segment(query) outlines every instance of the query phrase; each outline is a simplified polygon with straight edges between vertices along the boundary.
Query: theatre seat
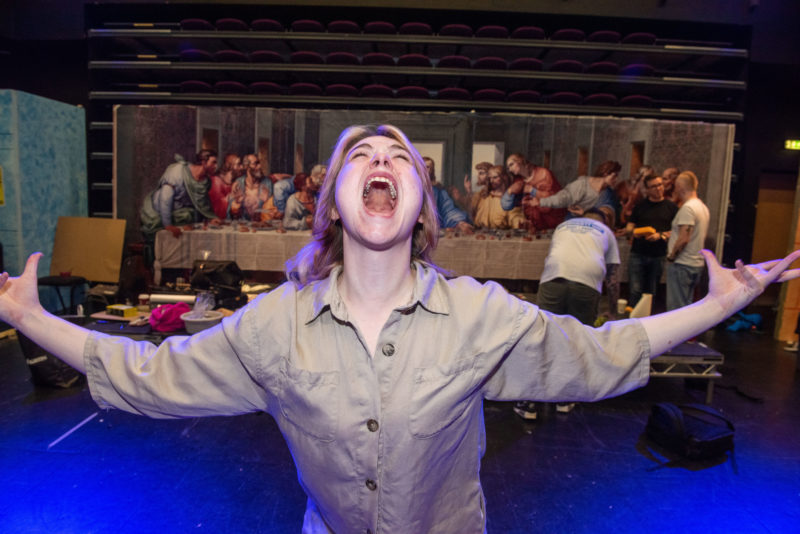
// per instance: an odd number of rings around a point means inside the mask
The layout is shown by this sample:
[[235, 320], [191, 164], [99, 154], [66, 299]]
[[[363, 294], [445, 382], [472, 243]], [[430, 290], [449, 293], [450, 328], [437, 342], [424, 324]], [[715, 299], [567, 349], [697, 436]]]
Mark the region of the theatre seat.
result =
[[276, 32], [281, 32], [285, 31], [283, 24], [276, 20], [267, 18], [259, 18], [261, 19], [256, 19], [251, 22], [250, 26], [253, 31]]
[[465, 89], [457, 87], [447, 87], [438, 90], [437, 95], [436, 95], [438, 99], [449, 100], [469, 100], [471, 96], [469, 91]]
[[179, 87], [181, 92], [186, 93], [209, 93], [213, 92], [213, 86], [205, 81], [195, 80], [186, 80], [180, 82]]
[[239, 19], [233, 18], [221, 18], [216, 21], [215, 26], [218, 31], [249, 31], [250, 27], [243, 21]]
[[254, 82], [249, 85], [250, 92], [254, 94], [271, 95], [280, 95], [285, 93], [285, 88], [278, 84], [273, 82], [267, 81], [257, 81], [259, 82]]
[[331, 65], [360, 65], [360, 61], [356, 55], [349, 52], [339, 51], [335, 52], [332, 52], [327, 55], [325, 59], [326, 64]]
[[650, 45], [654, 44], [657, 38], [656, 35], [648, 32], [635, 32], [625, 36], [622, 40], [623, 44]]
[[446, 24], [440, 28], [439, 32], [438, 32], [440, 36], [446, 36], [469, 37], [473, 36], [473, 31], [471, 27], [467, 25], [463, 24]]
[[598, 61], [593, 63], [592, 63], [587, 67], [585, 72], [588, 74], [609, 75], [618, 75], [620, 68], [618, 64], [614, 62], [608, 61]]
[[313, 51], [298, 51], [291, 53], [290, 58], [291, 63], [300, 64], [324, 64], [325, 62], [321, 54]]
[[321, 87], [315, 83], [305, 82], [297, 82], [290, 85], [288, 93], [295, 96], [322, 96], [323, 92]]
[[610, 93], [595, 93], [586, 96], [583, 101], [583, 105], [594, 106], [613, 106], [617, 104], [618, 98], [614, 95]]
[[582, 97], [579, 93], [567, 91], [563, 91], [550, 94], [547, 98], [547, 102], [554, 104], [560, 104], [577, 105], [582, 103]]
[[250, 53], [250, 61], [256, 63], [284, 63], [285, 61], [284, 57], [280, 54], [274, 51], [270, 50], [257, 50]]
[[654, 104], [652, 97], [645, 95], [628, 95], [619, 99], [619, 105], [627, 107], [652, 107]]
[[358, 97], [359, 93], [358, 89], [354, 86], [349, 84], [332, 84], [325, 87], [325, 96], [340, 97]]
[[397, 61], [397, 66], [402, 67], [431, 67], [431, 60], [427, 56], [423, 54], [412, 53], [410, 54], [405, 54], [399, 57]]
[[356, 22], [349, 20], [336, 20], [328, 23], [327, 28], [328, 32], [333, 33], [343, 33], [360, 34], [361, 30], [360, 26]]
[[488, 25], [478, 28], [475, 34], [476, 37], [485, 38], [494, 38], [503, 39], [508, 38], [509, 34], [509, 30], [505, 26], [495, 25]]
[[238, 94], [247, 93], [247, 87], [243, 84], [237, 81], [225, 80], [227, 81], [219, 81], [214, 84], [214, 92], [218, 93], [231, 94]]
[[407, 22], [398, 27], [398, 33], [406, 35], [432, 35], [433, 33], [432, 27], [428, 24], [423, 22]]
[[451, 68], [466, 69], [470, 68], [471, 64], [470, 58], [466, 56], [460, 55], [449, 55], [441, 58], [438, 62], [436, 66], [438, 68]]
[[472, 67], [475, 69], [484, 69], [501, 70], [505, 70], [508, 66], [506, 62], [503, 58], [494, 56], [488, 56], [479, 58], [473, 63]]
[[395, 95], [391, 87], [381, 84], [370, 84], [361, 88], [360, 95], [361, 97], [372, 98], [391, 98]]
[[552, 63], [547, 70], [553, 72], [576, 73], [582, 73], [584, 70], [584, 65], [579, 61], [568, 59], [562, 59]]
[[430, 94], [429, 90], [424, 87], [418, 86], [404, 86], [397, 89], [396, 94], [396, 98], [409, 98], [426, 99], [430, 98]]
[[619, 43], [621, 39], [621, 34], [618, 32], [610, 30], [600, 30], [591, 33], [586, 39], [589, 42], [615, 43]]
[[526, 89], [510, 92], [508, 96], [508, 101], [513, 102], [524, 102], [533, 103], [541, 101], [541, 95], [538, 91]]
[[583, 41], [585, 38], [585, 32], [579, 29], [571, 28], [566, 28], [564, 29], [560, 29], [556, 31], [550, 36], [550, 40], [559, 41]]
[[479, 89], [473, 92], [473, 100], [480, 101], [500, 101], [504, 100], [506, 95], [505, 92], [499, 89], [491, 88], [485, 88], [483, 89]]
[[543, 69], [543, 65], [542, 61], [537, 58], [529, 57], [524, 57], [520, 58], [517, 58], [511, 61], [508, 68], [511, 70], [517, 70], [540, 71]]
[[215, 52], [213, 56], [214, 60], [218, 62], [248, 62], [248, 56], [244, 53], [237, 50], [220, 50]]
[[291, 26], [291, 30], [295, 32], [312, 33], [321, 32], [325, 32], [325, 27], [319, 21], [310, 19], [300, 19], [292, 22]]
[[539, 27], [533, 26], [523, 26], [517, 28], [512, 31], [511, 36], [512, 39], [527, 39], [540, 40], [545, 39], [546, 35], [543, 29]]
[[369, 21], [364, 26], [364, 33], [375, 34], [394, 34], [398, 32], [394, 24], [384, 21]]
[[371, 52], [366, 54], [362, 58], [362, 65], [379, 66], [395, 66], [395, 62], [394, 58], [390, 54], [379, 52]]

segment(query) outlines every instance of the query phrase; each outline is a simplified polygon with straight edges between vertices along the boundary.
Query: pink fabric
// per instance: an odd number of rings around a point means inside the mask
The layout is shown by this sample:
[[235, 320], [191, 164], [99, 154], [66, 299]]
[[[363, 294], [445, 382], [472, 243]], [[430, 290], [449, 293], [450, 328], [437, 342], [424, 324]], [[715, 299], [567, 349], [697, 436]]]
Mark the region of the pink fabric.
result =
[[184, 313], [191, 311], [191, 307], [186, 303], [181, 302], [173, 304], [168, 304], [160, 305], [152, 311], [149, 320], [151, 326], [155, 331], [166, 332], [181, 330], [185, 329], [184, 321], [179, 317]]

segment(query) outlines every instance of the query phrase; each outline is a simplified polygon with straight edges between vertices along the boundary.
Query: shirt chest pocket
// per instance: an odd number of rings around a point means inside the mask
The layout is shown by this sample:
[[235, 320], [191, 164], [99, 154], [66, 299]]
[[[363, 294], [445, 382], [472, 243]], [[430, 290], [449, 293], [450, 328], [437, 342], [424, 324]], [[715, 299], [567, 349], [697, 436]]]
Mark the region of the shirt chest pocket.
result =
[[283, 417], [305, 434], [321, 441], [329, 442], [334, 440], [338, 426], [339, 412], [339, 371], [313, 372], [297, 368], [285, 360], [281, 370], [281, 388], [282, 392], [279, 396], [280, 411]]
[[415, 368], [410, 405], [409, 428], [412, 435], [416, 438], [431, 438], [457, 421], [468, 409], [472, 401], [476, 371], [474, 359], [463, 359], [445, 367]]

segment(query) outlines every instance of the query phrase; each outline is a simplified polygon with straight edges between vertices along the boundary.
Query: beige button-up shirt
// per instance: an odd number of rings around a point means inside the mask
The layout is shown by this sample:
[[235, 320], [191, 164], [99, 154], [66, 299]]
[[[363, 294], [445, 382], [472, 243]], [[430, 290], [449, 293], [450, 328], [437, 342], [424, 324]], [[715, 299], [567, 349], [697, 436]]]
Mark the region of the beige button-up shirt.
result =
[[299, 480], [309, 498], [303, 533], [484, 533], [485, 525], [484, 501], [478, 473], [485, 446], [482, 399], [498, 400], [589, 401], [623, 393], [647, 383], [650, 343], [637, 320], [611, 322], [598, 329], [587, 328], [573, 318], [552, 315], [512, 296], [496, 283], [481, 284], [466, 276], [448, 280], [430, 268], [416, 262], [414, 295], [408, 305], [394, 310], [381, 331], [375, 355], [370, 355], [337, 290], [338, 267], [327, 279], [299, 288], [290, 282], [261, 297], [211, 329], [191, 337], [175, 336], [156, 347], [149, 343], [92, 333], [84, 349], [91, 394], [101, 407], [113, 407], [154, 417], [189, 417], [267, 411], [276, 419], [297, 464]]

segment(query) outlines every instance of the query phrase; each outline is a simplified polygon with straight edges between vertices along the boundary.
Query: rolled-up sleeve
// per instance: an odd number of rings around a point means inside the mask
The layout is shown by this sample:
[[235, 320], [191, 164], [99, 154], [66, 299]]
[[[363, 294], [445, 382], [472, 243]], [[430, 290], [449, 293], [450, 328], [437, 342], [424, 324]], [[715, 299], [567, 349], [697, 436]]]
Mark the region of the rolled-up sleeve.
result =
[[273, 386], [272, 371], [286, 345], [272, 333], [286, 331], [285, 325], [272, 325], [268, 318], [261, 318], [260, 323], [275, 327], [266, 334], [270, 339], [264, 340], [264, 333], [257, 330], [255, 316], [272, 308], [267, 304], [255, 302], [214, 327], [191, 336], [172, 336], [160, 345], [92, 332], [85, 344], [84, 355], [88, 381], [93, 399], [103, 408], [115, 407], [129, 412], [159, 418], [230, 415], [267, 410], [268, 389]]
[[570, 316], [559, 316], [545, 312], [530, 304], [521, 302], [512, 306], [515, 310], [510, 327], [513, 331], [510, 348], [496, 365], [484, 387], [484, 397], [495, 400], [582, 401], [593, 401], [622, 394], [647, 383], [649, 376], [650, 344], [645, 331], [637, 319], [608, 322], [600, 328], [590, 328]]

